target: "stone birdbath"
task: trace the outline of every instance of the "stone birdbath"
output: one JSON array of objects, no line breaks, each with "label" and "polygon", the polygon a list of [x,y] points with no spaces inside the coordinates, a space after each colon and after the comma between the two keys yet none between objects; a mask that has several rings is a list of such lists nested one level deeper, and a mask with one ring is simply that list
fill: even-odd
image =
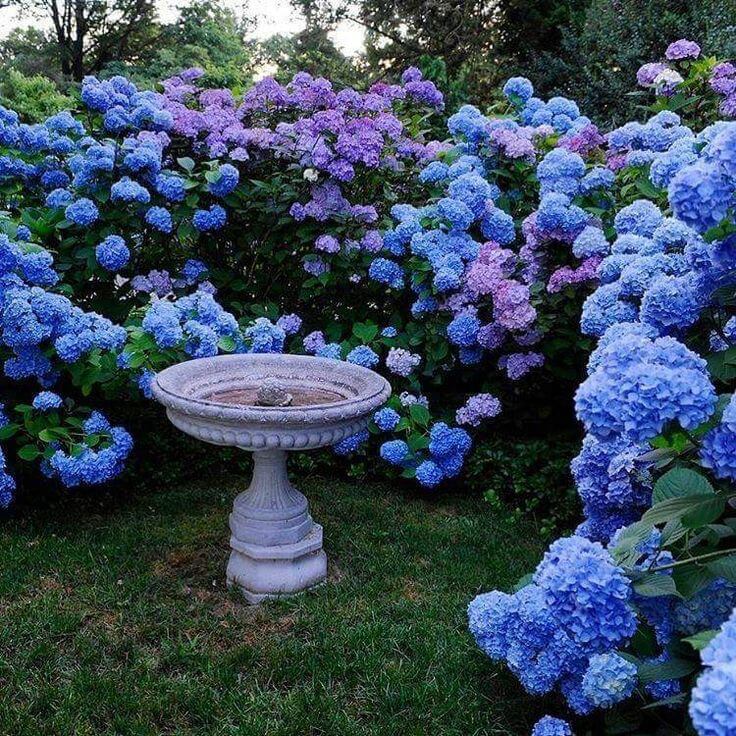
[{"label": "stone birdbath", "polygon": [[177,364],[158,373],[152,385],[153,397],[165,406],[169,420],[182,431],[208,443],[238,447],[254,454],[254,470],[249,488],[236,497],[230,518],[231,552],[226,574],[228,585],[239,587],[250,604],[299,592],[325,581],[328,561],[322,546],[323,528],[311,519],[306,497],[291,485],[286,469],[287,452],[313,449],[334,444],[366,427],[371,415],[391,395],[389,382],[369,369],[346,362],[308,356],[267,354],[244,354],[198,359]]}]

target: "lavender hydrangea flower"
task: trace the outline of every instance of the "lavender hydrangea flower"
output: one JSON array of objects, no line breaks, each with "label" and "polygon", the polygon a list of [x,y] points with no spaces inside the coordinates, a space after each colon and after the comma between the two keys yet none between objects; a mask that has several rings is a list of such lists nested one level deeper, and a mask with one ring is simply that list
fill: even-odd
[{"label": "lavender hydrangea flower", "polygon": [[665,57],[669,60],[695,59],[699,57],[701,49],[697,43],[684,39],[680,39],[670,43],[665,52]]},{"label": "lavender hydrangea flower", "polygon": [[410,352],[402,348],[395,348],[390,348],[385,361],[386,366],[391,373],[403,377],[408,377],[421,362],[421,356]]},{"label": "lavender hydrangea flower", "polygon": [[464,405],[457,410],[455,417],[458,424],[476,427],[480,425],[484,419],[492,418],[498,415],[501,411],[501,403],[496,397],[489,393],[481,393],[470,397]]}]

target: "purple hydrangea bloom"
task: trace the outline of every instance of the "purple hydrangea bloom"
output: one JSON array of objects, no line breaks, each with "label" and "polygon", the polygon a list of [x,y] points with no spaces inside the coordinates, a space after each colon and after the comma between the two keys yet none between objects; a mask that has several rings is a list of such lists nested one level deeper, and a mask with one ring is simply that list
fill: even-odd
[{"label": "purple hydrangea bloom", "polygon": [[674,42],[670,43],[665,52],[665,57],[669,60],[697,59],[700,54],[700,46],[695,42],[685,39],[681,39]]}]

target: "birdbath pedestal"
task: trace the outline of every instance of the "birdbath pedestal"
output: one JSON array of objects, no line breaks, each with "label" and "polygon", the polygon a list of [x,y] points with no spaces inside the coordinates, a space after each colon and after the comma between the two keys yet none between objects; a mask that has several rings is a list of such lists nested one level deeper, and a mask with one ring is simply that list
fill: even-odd
[{"label": "birdbath pedestal", "polygon": [[181,431],[209,443],[237,447],[254,453],[253,475],[249,487],[237,496],[230,516],[231,552],[226,574],[228,585],[239,587],[248,602],[257,603],[265,599],[297,593],[325,581],[328,561],[322,547],[322,527],[312,520],[306,497],[290,484],[287,472],[287,453],[332,445],[366,427],[372,413],[390,396],[390,384],[375,372],[349,363],[308,356],[249,354],[222,356],[189,361],[167,368],[156,376],[152,388],[154,397],[165,406],[169,420]]}]

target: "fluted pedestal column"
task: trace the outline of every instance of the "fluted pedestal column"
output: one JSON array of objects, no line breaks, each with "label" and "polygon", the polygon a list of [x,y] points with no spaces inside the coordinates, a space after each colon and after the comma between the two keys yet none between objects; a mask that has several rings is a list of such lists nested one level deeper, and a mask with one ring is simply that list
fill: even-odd
[{"label": "fluted pedestal column", "polygon": [[248,489],[236,497],[229,522],[231,531],[230,545],[232,550],[227,569],[227,581],[229,586],[238,586],[249,603],[257,603],[265,599],[298,593],[326,580],[327,559],[322,547],[322,527],[314,523],[310,515],[306,498],[289,483],[286,466],[286,452],[281,450],[255,451],[253,478]]}]

